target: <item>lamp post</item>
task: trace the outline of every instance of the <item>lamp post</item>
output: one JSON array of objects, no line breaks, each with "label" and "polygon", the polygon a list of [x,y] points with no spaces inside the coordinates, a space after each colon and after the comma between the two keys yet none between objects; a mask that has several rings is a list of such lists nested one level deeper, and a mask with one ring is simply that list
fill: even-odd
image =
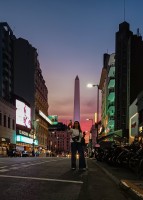
[{"label": "lamp post", "polygon": [[97,87],[97,106],[96,111],[97,109],[97,114],[96,127],[97,132],[96,141],[98,144],[98,129],[99,115],[99,85],[98,84],[94,85],[96,84],[87,84],[87,87],[92,88],[93,87]]},{"label": "lamp post", "polygon": [[93,124],[93,119],[86,118],[88,119],[85,120],[90,121],[92,122],[91,130],[90,128],[90,132],[89,135],[90,133],[89,138],[88,153],[89,157],[91,157],[92,153],[92,146],[93,148],[92,141],[92,134]]},{"label": "lamp post", "polygon": [[[37,120],[33,120],[33,153],[32,153],[34,157],[35,153],[35,144],[34,144],[36,136],[37,126],[37,122],[39,122],[39,119],[35,119]],[[36,121],[36,125],[35,127],[35,123]]]}]

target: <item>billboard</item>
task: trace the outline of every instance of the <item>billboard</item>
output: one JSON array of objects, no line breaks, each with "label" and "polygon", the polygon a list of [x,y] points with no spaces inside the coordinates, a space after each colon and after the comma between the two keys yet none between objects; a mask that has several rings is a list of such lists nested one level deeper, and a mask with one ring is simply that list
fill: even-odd
[{"label": "billboard", "polygon": [[131,115],[129,128],[130,132],[130,137],[136,137],[134,136],[138,135],[138,113],[134,114],[132,117]]},{"label": "billboard", "polygon": [[46,116],[40,109],[39,111],[39,115],[49,123],[52,125],[57,125],[58,123],[58,116],[56,115],[52,115]]},{"label": "billboard", "polygon": [[57,125],[58,123],[58,116],[56,115],[49,115],[48,117],[51,122],[52,125]]},{"label": "billboard", "polygon": [[16,99],[16,124],[21,125],[25,127],[30,129],[31,127],[31,108],[25,104],[25,103],[21,101]]}]

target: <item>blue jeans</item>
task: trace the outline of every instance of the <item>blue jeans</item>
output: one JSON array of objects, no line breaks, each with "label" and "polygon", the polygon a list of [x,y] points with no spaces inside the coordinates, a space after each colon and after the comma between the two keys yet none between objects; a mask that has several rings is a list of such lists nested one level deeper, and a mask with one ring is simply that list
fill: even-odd
[{"label": "blue jeans", "polygon": [[84,154],[84,150],[82,144],[78,142],[71,142],[71,166],[72,168],[76,168],[76,154],[78,151],[79,157],[79,169],[86,168],[86,166]]}]

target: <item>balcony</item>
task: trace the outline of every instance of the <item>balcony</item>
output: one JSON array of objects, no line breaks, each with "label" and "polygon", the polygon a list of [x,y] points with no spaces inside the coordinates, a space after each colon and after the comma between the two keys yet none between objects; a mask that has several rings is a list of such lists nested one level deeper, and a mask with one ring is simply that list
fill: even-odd
[{"label": "balcony", "polygon": [[109,111],[107,111],[110,116],[114,116],[115,110],[115,106],[110,106],[108,110]]},{"label": "balcony", "polygon": [[115,92],[111,92],[108,97],[108,99],[110,102],[114,102],[115,100]]},{"label": "balcony", "polygon": [[115,88],[115,79],[111,79],[109,82],[108,87],[108,89]]},{"label": "balcony", "polygon": [[109,127],[110,132],[113,131],[114,131],[114,120],[109,120],[108,124],[107,125],[108,129]]},{"label": "balcony", "polygon": [[113,66],[115,65],[111,66],[109,71],[108,76],[110,79],[111,77],[114,78],[115,76],[115,66]]}]

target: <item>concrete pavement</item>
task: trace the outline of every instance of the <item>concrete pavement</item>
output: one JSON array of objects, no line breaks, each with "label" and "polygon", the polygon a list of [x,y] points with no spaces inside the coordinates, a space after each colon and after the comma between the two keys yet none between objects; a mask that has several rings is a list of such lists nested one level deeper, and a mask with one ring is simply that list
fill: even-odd
[{"label": "concrete pavement", "polygon": [[[141,179],[140,179],[132,172],[128,169],[126,169],[124,168],[111,166],[104,162],[100,162],[95,159],[86,158],[88,169],[86,172],[83,172],[83,179],[85,182],[84,186],[90,185],[90,187],[87,193],[82,193],[85,195],[78,198],[82,200],[84,199],[88,199],[89,195],[88,196],[89,191],[91,196],[92,196],[92,199],[95,199],[95,195],[94,192],[97,185],[95,185],[96,175],[95,177],[97,167],[99,168],[111,179],[125,192],[127,196],[131,197],[132,200],[143,200],[143,178]],[[86,187],[82,189],[84,191],[88,188]],[[87,178],[88,176],[88,180]]]},{"label": "concrete pavement", "polygon": [[123,191],[133,199],[138,200],[143,200],[143,178],[141,179],[138,178],[133,172],[128,169],[117,167],[111,166],[104,162],[97,161],[96,159],[89,159],[91,160],[87,162],[89,163],[91,162],[93,163],[98,167],[112,179]]}]

